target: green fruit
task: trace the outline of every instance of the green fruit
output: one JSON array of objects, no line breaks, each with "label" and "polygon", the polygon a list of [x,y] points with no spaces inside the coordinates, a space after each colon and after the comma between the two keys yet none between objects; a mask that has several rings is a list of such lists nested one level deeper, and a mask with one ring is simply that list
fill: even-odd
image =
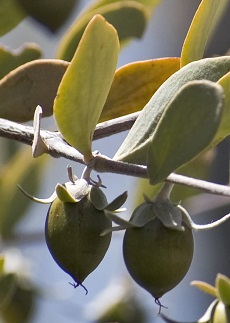
[{"label": "green fruit", "polygon": [[[123,244],[123,253],[126,266],[132,278],[142,287],[152,294],[158,304],[161,305],[158,299],[167,292],[172,289],[183,279],[189,268],[192,260],[194,247],[192,231],[183,221],[184,231],[166,228],[158,217],[148,222],[142,227],[134,227],[126,229]],[[139,214],[140,217],[146,214]],[[146,207],[141,209],[145,211]]]},{"label": "green fruit", "polygon": [[57,264],[67,273],[73,278],[76,283],[72,285],[75,287],[79,285],[85,287],[81,284],[85,279],[100,263],[104,257],[111,240],[111,233],[101,236],[102,232],[112,226],[111,222],[104,214],[104,210],[98,210],[91,201],[88,194],[82,198],[79,202],[75,203],[63,202],[58,197],[52,202],[47,215],[45,227],[45,232],[46,242],[50,252]]}]

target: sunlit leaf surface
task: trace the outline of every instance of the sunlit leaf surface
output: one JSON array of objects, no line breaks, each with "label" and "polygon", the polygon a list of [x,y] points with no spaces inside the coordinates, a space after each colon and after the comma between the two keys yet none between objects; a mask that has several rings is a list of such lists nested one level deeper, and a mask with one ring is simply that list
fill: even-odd
[{"label": "sunlit leaf surface", "polygon": [[228,4],[229,0],[203,0],[200,4],[193,19],[186,37],[182,48],[181,57],[181,67],[193,61],[197,60],[202,59],[206,45],[211,37],[225,10]]},{"label": "sunlit leaf surface", "polygon": [[157,59],[142,61],[131,63],[120,68],[116,71],[112,85],[107,99],[100,118],[100,122],[126,115],[141,110],[160,86],[166,81],[166,79],[178,70],[180,66],[180,58],[163,58],[161,59]]},{"label": "sunlit leaf surface", "polygon": [[60,131],[69,144],[73,146],[83,154],[86,160],[92,157],[91,151],[92,139],[94,131],[107,97],[111,86],[117,63],[119,48],[119,42],[116,30],[100,15],[96,15],[90,22],[86,29],[76,52],[62,80],[58,90],[57,96],[54,103],[54,112],[56,121]]}]

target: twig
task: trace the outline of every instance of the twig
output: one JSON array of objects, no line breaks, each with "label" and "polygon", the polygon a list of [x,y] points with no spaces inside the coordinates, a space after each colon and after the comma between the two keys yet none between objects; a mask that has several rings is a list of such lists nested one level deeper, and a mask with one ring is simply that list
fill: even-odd
[{"label": "twig", "polygon": [[[49,154],[54,157],[63,157],[79,163],[84,164],[83,156],[76,149],[72,147],[64,140],[59,132],[53,132],[45,130],[41,130],[40,133],[43,140],[47,146]],[[99,172],[107,172],[143,178],[147,178],[147,170],[146,166],[132,164],[116,161],[100,155],[95,157],[94,164],[94,169]],[[230,187],[213,183],[176,174],[170,174],[166,180],[172,183],[188,186],[208,192],[208,193],[225,196],[230,196]],[[3,137],[15,140],[25,144],[32,145],[33,141],[34,133],[33,127],[20,124],[0,118],[0,137]],[[139,113],[134,114],[116,119],[99,124],[95,131],[95,139],[106,137],[112,134],[122,132],[120,131],[128,130],[134,122],[138,114]],[[119,120],[118,124],[115,123]]]}]

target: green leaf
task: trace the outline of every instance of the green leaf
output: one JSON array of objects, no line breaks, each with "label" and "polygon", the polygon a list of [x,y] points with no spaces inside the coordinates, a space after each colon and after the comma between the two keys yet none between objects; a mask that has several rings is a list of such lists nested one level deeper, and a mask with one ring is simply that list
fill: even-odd
[{"label": "green leaf", "polygon": [[216,285],[217,293],[219,298],[226,306],[230,306],[230,279],[226,276],[222,274],[217,274],[216,281]]},{"label": "green leaf", "polygon": [[151,138],[163,112],[169,103],[170,101],[180,88],[188,82],[194,80],[209,80],[215,82],[217,81],[230,70],[230,56],[225,56],[221,57],[204,59],[190,63],[168,78],[156,92],[141,112],[139,116],[128,135],[115,155],[113,159],[127,162],[146,165],[147,161],[147,153]]},{"label": "green leaf", "polygon": [[186,37],[182,48],[181,57],[181,67],[182,67],[191,62],[203,58],[204,51],[207,43],[211,37],[225,10],[228,4],[228,0],[203,0],[200,4],[193,19]]},{"label": "green leaf", "polygon": [[86,29],[76,52],[60,84],[57,96],[54,102],[54,114],[58,127],[66,141],[78,150],[84,155],[86,161],[92,157],[91,148],[93,134],[110,89],[116,67],[119,50],[119,42],[116,30],[100,15],[96,15],[90,22]]},{"label": "green leaf", "polygon": [[180,58],[160,58],[162,59],[157,59],[135,62],[126,65],[118,69],[115,74],[111,88],[104,107],[100,118],[100,122],[126,115],[141,110],[160,86],[174,73],[179,70],[180,64]]},{"label": "green leaf", "polygon": [[16,0],[0,0],[0,18],[1,16],[0,23],[0,36],[2,36],[7,33],[13,29],[26,17],[26,13],[21,9]]},{"label": "green leaf", "polygon": [[72,12],[76,4],[77,0],[67,0],[63,1],[51,0],[41,0],[37,1],[25,0],[17,0],[18,3],[25,12],[39,22],[47,27],[54,32],[62,26]]},{"label": "green leaf", "polygon": [[217,145],[220,142],[226,137],[230,134],[230,72],[226,74],[217,82],[217,83],[222,86],[223,90],[224,88],[225,98],[225,107],[223,113],[222,119],[217,132],[210,146],[210,148],[213,146]]},{"label": "green leaf", "polygon": [[78,45],[85,29],[90,20],[97,14],[101,15],[110,23],[114,26],[118,33],[120,41],[125,40],[131,37],[141,37],[145,29],[147,21],[146,12],[144,6],[134,1],[118,1],[118,2],[105,5],[94,10],[90,10],[84,13],[81,17],[77,18],[73,24],[65,34],[58,47],[56,57],[62,59],[69,61],[71,60]]},{"label": "green leaf", "polygon": [[53,114],[53,102],[57,92],[58,87],[69,63],[60,60],[52,59],[39,60],[35,60],[20,66],[8,74],[0,80],[0,95],[1,99],[0,104],[0,117],[17,122],[25,122],[33,119],[35,109],[39,104],[43,110],[43,116],[46,117]]},{"label": "green leaf", "polygon": [[213,138],[218,128],[221,118],[224,105],[224,93],[222,87],[213,82],[207,81],[191,81],[180,89],[170,102],[164,112],[151,139],[149,147],[147,166],[148,175],[151,184],[156,184],[162,181],[172,172],[182,165],[194,158],[208,146]]},{"label": "green leaf", "polygon": [[14,69],[28,62],[33,60],[38,59],[41,57],[41,51],[37,44],[31,43],[27,43],[22,47],[17,50],[12,51],[5,47],[0,47],[0,78],[4,77],[7,74]]}]

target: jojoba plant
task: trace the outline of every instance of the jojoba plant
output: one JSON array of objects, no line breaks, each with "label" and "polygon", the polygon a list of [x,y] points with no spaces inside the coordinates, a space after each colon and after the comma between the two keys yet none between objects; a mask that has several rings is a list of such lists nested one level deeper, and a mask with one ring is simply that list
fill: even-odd
[{"label": "jojoba plant", "polygon": [[[69,182],[57,185],[54,193],[50,198],[42,200],[30,196],[34,201],[51,204],[45,222],[45,237],[50,253],[58,265],[73,278],[73,287],[81,286],[88,292],[83,283],[86,278],[102,261],[110,244],[112,231],[124,229],[123,252],[125,264],[132,278],[152,295],[161,310],[160,298],[178,284],[189,270],[193,255],[193,231],[210,229],[230,218],[229,214],[208,225],[195,225],[186,210],[179,204],[174,204],[170,199],[171,187],[167,181],[193,186],[192,178],[182,180],[180,175],[172,173],[213,147],[230,134],[230,97],[229,86],[230,55],[203,59],[205,46],[226,7],[227,0],[202,0],[193,19],[184,43],[180,57],[162,58],[127,65],[116,71],[121,42],[127,43],[130,37],[140,37],[158,0],[143,1],[99,0],[88,7],[75,21],[58,46],[57,59],[48,60],[36,59],[42,53],[30,44],[17,55],[2,48],[1,66],[7,66],[2,71],[2,79],[0,83],[0,117],[18,122],[30,121],[34,113],[34,129],[18,126],[20,135],[18,140],[32,145],[33,158],[47,153],[55,157],[63,156],[86,165],[86,169],[80,179],[76,178],[68,168]],[[101,189],[103,185],[99,177],[96,183],[90,177],[90,171],[109,172],[148,178],[151,185],[164,185],[159,193],[152,199],[145,197],[145,201],[134,210],[129,221],[125,221],[116,214],[127,198],[126,192],[117,197],[113,202],[109,203]],[[92,151],[93,139],[129,129],[137,117],[136,122],[112,159]],[[230,283],[222,280],[217,288],[217,300],[210,308],[208,318],[199,322],[229,322],[229,289],[219,287]],[[7,19],[10,25],[0,28],[1,35],[12,29],[28,14],[47,25],[52,31],[57,29],[76,1],[71,1],[61,20],[53,24],[53,19],[44,20],[43,11],[36,15],[18,0],[23,12],[16,14],[16,20]],[[1,180],[1,196],[8,196],[7,203],[3,197],[1,207],[7,222],[10,217],[6,210],[15,198],[11,191],[16,177],[5,171],[5,180]],[[230,196],[229,188],[195,180],[196,187],[210,192]],[[41,114],[53,117],[60,132],[48,133],[40,129]],[[3,121],[3,135],[16,139],[15,124],[10,123],[7,130]],[[11,5],[3,7],[4,17],[9,16]],[[53,1],[46,0],[48,6],[52,11]],[[119,227],[111,226],[113,220]],[[129,114],[139,111],[135,116]],[[66,9],[61,3],[59,8]],[[18,168],[17,160],[14,164]]]}]

